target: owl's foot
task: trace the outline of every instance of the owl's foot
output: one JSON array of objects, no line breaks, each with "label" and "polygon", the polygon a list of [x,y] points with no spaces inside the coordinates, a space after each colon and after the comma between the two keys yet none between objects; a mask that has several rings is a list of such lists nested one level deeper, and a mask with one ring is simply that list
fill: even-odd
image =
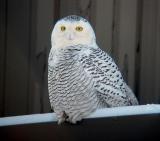
[{"label": "owl's foot", "polygon": [[68,116],[65,112],[64,110],[63,112],[59,113],[58,116],[58,123],[59,125],[65,122],[65,121],[70,123],[75,124],[78,122],[82,120],[82,118],[81,114],[78,113],[74,114],[76,113],[73,114]]},{"label": "owl's foot", "polygon": [[65,120],[68,122],[73,123],[71,124],[76,124],[78,122],[82,120],[82,118],[80,114],[76,114],[71,116],[70,116]]},{"label": "owl's foot", "polygon": [[58,118],[58,123],[59,125],[63,123],[65,120],[64,118],[60,118],[59,120]]},{"label": "owl's foot", "polygon": [[66,120],[68,117],[64,111],[62,112],[58,115],[58,123],[59,125],[66,121]]}]

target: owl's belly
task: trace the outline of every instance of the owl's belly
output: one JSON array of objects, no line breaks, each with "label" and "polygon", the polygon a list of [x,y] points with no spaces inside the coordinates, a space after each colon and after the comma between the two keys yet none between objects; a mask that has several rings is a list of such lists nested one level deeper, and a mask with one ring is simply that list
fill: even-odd
[{"label": "owl's belly", "polygon": [[52,84],[52,88],[53,88],[50,96],[50,100],[51,104],[54,109],[55,112],[63,112],[63,111],[69,116],[78,113],[80,113],[82,117],[84,117],[92,112],[96,109],[97,109],[98,104],[98,100],[95,89],[94,88],[94,83],[90,77],[83,71],[83,68],[82,68],[77,65],[75,65],[70,69],[64,70],[66,69],[60,70],[58,71],[62,73],[56,73],[56,75],[54,77]]}]

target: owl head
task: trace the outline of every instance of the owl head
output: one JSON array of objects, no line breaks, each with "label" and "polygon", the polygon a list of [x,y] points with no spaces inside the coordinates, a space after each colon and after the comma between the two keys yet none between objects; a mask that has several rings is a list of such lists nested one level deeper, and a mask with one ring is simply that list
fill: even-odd
[{"label": "owl head", "polygon": [[69,15],[71,16],[64,17],[64,18],[59,20],[55,25],[53,29],[51,37],[52,47],[57,48],[63,48],[67,46],[73,46],[81,44],[84,45],[91,45],[96,44],[96,41],[95,34],[92,27],[89,22],[85,19],[79,16],[73,15]]}]

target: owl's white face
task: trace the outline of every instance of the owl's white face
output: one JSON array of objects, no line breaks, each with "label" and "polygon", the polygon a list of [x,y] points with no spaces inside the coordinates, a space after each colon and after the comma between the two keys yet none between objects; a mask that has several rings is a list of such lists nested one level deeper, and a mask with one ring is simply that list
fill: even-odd
[{"label": "owl's white face", "polygon": [[[57,22],[52,32],[51,40],[52,42],[52,47],[57,48],[63,48],[67,46],[72,46],[80,44],[85,45],[91,45],[96,44],[95,34],[91,26],[88,21],[84,20],[86,19],[80,20],[73,20],[75,19],[68,20],[70,19],[65,20],[65,18]],[[80,16],[79,18],[81,18]]]}]

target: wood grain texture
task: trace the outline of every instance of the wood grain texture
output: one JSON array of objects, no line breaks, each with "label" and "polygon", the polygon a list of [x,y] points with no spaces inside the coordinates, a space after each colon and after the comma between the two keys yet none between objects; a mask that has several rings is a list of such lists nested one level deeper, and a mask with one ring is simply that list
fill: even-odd
[{"label": "wood grain texture", "polygon": [[7,14],[7,35],[6,56],[6,65],[5,96],[5,103],[4,107],[5,111],[5,115],[9,115],[26,114],[27,112],[27,108],[28,88],[28,71],[29,71],[28,67],[29,61],[28,63],[29,57],[29,30],[30,32],[28,21],[29,23],[29,7],[30,1],[18,0],[14,1],[10,0],[8,0],[7,5],[8,9]]},{"label": "wood grain texture", "polygon": [[5,68],[6,62],[5,64],[6,54],[6,29],[7,31],[6,22],[7,24],[6,15],[7,14],[6,11],[7,11],[6,8],[6,2],[5,0],[1,0],[0,3],[0,22],[1,20],[0,25],[0,116],[3,116],[4,112],[4,91],[5,83],[4,85],[5,81]]},{"label": "wood grain texture", "polygon": [[29,80],[28,84],[29,82],[28,90],[29,88],[28,95],[28,100],[27,105],[28,103],[28,113],[35,113],[40,112],[40,106],[41,108],[40,99],[40,90],[38,80],[39,74],[38,76],[37,62],[35,54],[36,54],[37,38],[37,20],[37,4],[38,0],[34,0],[36,1],[32,1],[30,5],[30,37],[29,55]]},{"label": "wood grain texture", "polygon": [[157,103],[160,103],[160,83],[159,85],[160,81],[160,53],[159,55],[160,51],[160,1],[157,1],[157,21],[156,28],[157,26],[156,39],[156,52],[155,50],[156,54],[155,61],[155,67],[156,65],[155,70],[155,99]]},{"label": "wood grain texture", "polygon": [[32,64],[30,67],[30,82],[28,82],[32,84],[29,86],[33,88],[31,89],[30,90],[30,99],[29,103],[30,107],[30,113],[36,113],[41,112],[39,113],[45,112],[49,112],[50,108],[48,96],[47,74],[48,70],[47,71],[48,55],[49,51],[51,47],[51,42],[50,37],[52,29],[54,25],[54,19],[53,21],[54,15],[54,11],[53,13],[54,8],[54,4],[52,0],[48,0],[47,2],[42,0],[37,0],[37,2],[32,2],[34,6],[32,7],[33,11],[32,16],[31,14],[32,20],[32,29],[31,40],[32,38],[31,47],[31,59],[30,64]]},{"label": "wood grain texture", "polygon": [[160,32],[159,23],[159,1],[157,0],[149,1],[151,0],[146,0],[144,1],[143,2],[143,10],[142,37],[141,50],[142,54],[141,55],[141,61],[140,86],[140,99],[142,103],[156,103],[160,102],[159,95],[159,88],[160,90],[159,81],[160,80],[159,73],[159,68],[160,64],[159,59],[159,53],[160,47],[159,43],[160,39],[159,30]]},{"label": "wood grain texture", "polygon": [[109,53],[111,53],[112,43],[112,39],[113,29],[112,31],[113,23],[113,14],[114,0],[101,0],[96,2],[96,7],[95,11],[96,9],[95,15],[92,15],[96,17],[95,20],[95,29],[97,40],[97,42],[101,49],[102,49],[108,52]]},{"label": "wood grain texture", "polygon": [[78,7],[78,3],[80,3],[76,0],[66,0],[68,1],[64,0],[60,0],[60,18],[70,15],[79,15],[80,13],[79,9],[80,10]]},{"label": "wood grain texture", "polygon": [[125,79],[131,88],[134,89],[135,75],[134,76],[135,64],[135,55],[136,43],[137,21],[137,1],[135,0],[134,1],[130,0],[126,1],[127,0],[121,0],[119,3],[119,17],[117,22],[118,26],[117,32],[118,38],[117,36],[118,41],[117,41],[118,43],[116,49],[117,47],[117,54],[116,59],[119,66]]}]

